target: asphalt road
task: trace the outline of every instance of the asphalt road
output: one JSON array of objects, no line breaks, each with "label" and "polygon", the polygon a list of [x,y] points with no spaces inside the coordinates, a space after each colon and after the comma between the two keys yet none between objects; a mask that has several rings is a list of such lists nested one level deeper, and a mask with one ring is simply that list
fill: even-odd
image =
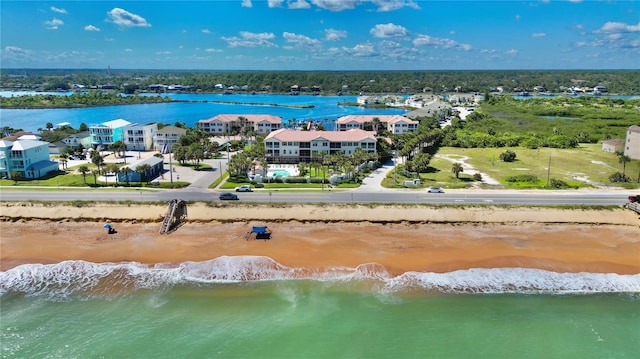
[{"label": "asphalt road", "polygon": [[[247,193],[237,193],[241,202],[259,202],[263,203],[274,202],[299,203],[420,203],[469,205],[474,204],[547,205],[624,205],[627,201],[629,193],[625,191],[520,191],[478,190],[478,192],[449,190],[445,193],[427,193],[426,190],[373,192],[324,190],[326,191],[258,191]],[[178,190],[135,191],[111,190],[103,189],[78,191],[67,189],[40,191],[7,190],[0,193],[0,201],[21,201],[28,200],[51,201],[138,201],[142,202],[159,201],[163,202],[173,199],[180,199],[190,201],[219,201],[218,196],[221,191],[187,189]]]}]

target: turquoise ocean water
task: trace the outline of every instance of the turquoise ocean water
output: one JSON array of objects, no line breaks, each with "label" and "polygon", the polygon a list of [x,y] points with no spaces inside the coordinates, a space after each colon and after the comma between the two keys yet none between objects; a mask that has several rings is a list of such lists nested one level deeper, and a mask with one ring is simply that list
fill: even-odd
[{"label": "turquoise ocean water", "polygon": [[95,263],[71,261],[48,265],[31,264],[0,272],[1,354],[3,358],[637,358],[640,351],[640,275],[580,273],[571,274],[529,269],[474,269],[440,274],[411,272],[394,277],[374,263],[354,268],[332,268],[320,272],[282,266],[265,257],[220,257],[209,261],[147,266],[136,263]]}]

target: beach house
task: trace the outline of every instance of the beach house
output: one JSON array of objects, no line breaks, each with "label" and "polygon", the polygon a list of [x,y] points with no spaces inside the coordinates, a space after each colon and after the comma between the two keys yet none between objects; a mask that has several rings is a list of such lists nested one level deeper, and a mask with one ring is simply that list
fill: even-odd
[{"label": "beach house", "polygon": [[123,119],[115,119],[117,120],[108,121],[100,124],[88,126],[89,128],[91,139],[91,146],[95,149],[106,149],[111,144],[118,141],[124,141],[124,128],[129,125],[131,125],[131,123]]},{"label": "beach house", "polygon": [[349,155],[353,154],[357,148],[362,148],[368,152],[375,153],[377,140],[376,141],[375,132],[358,129],[352,129],[345,131],[300,131],[288,129],[281,129],[270,133],[265,139],[264,142],[266,153],[266,159],[268,163],[286,163],[293,164],[303,162],[309,162],[319,160],[322,156],[339,152]]},{"label": "beach house", "polygon": [[50,160],[49,143],[44,141],[29,139],[20,139],[13,141],[5,139],[0,140],[0,176],[3,178],[11,178],[14,173],[22,178],[33,179],[41,178],[51,172],[59,171],[59,163]]},{"label": "beach house", "polygon": [[123,140],[127,150],[140,151],[150,151],[153,147],[154,136],[157,130],[157,123],[144,124],[146,125],[136,124],[131,124],[123,127]]},{"label": "beach house", "polygon": [[153,141],[155,150],[162,153],[166,153],[171,152],[173,147],[178,141],[180,137],[186,134],[186,129],[174,126],[165,126],[155,132]]}]

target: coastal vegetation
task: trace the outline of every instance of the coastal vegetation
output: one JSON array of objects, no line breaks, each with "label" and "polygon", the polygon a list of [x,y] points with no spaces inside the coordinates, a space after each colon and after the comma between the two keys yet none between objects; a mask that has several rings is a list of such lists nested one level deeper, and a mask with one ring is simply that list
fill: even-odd
[{"label": "coastal vegetation", "polygon": [[74,108],[125,105],[165,103],[174,101],[166,96],[155,96],[123,95],[119,93],[95,90],[85,93],[77,92],[70,95],[61,95],[45,94],[27,95],[7,97],[0,97],[0,108],[23,109],[58,108]]},{"label": "coastal vegetation", "polygon": [[178,90],[189,92],[245,92],[331,94],[356,95],[363,93],[416,93],[426,91],[436,93],[459,92],[491,92],[501,85],[509,91],[518,88],[530,91],[536,86],[543,86],[548,92],[563,93],[566,88],[573,86],[588,86],[605,85],[610,93],[623,94],[640,94],[640,71],[636,70],[503,70],[463,71],[189,71],[167,70],[128,70],[112,69],[108,70],[72,69],[3,69],[0,79],[0,88],[11,90],[37,90],[52,91],[74,89],[73,85],[82,85],[81,89],[112,89],[125,93],[134,93],[138,91],[166,92],[167,88],[157,84],[179,84]]}]

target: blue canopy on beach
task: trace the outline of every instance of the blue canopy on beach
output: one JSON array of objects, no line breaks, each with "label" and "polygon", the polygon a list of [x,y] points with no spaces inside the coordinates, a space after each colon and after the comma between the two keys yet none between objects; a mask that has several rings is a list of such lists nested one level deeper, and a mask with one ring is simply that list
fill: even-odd
[{"label": "blue canopy on beach", "polygon": [[111,224],[107,223],[103,225],[103,228],[111,228],[112,227]]}]

